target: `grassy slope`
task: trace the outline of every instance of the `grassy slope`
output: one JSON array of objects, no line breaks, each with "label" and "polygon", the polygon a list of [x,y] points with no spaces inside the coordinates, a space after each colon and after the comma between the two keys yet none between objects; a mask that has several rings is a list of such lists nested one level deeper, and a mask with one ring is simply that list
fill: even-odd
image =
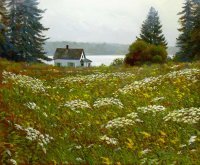
[{"label": "grassy slope", "polygon": [[[100,68],[78,69],[59,68],[43,65],[28,65],[23,63],[19,64],[0,60],[0,72],[5,75],[0,74],[0,118],[0,164],[6,163],[10,163],[15,160],[19,164],[48,164],[52,163],[89,164],[140,164],[144,163],[155,164],[200,164],[200,113],[198,108],[200,107],[200,71],[187,73],[185,69],[200,69],[200,63],[186,64],[173,64],[157,65],[128,68],[114,68],[104,67]],[[179,119],[179,121],[165,121],[164,118],[171,112],[178,112],[178,109],[196,107],[190,114],[185,113],[186,118],[184,119],[182,111],[174,120]],[[158,107],[149,107],[148,112],[144,113],[140,107],[146,107],[150,105],[162,106],[165,110],[160,112]],[[198,122],[194,124],[189,123],[188,115]],[[96,102],[100,98],[107,98],[107,100]],[[119,122],[111,125],[111,121],[115,122],[117,117]],[[78,101],[69,103],[75,100],[87,101],[85,102]],[[8,72],[17,74],[11,76]],[[149,79],[144,79],[147,77],[156,77]],[[137,115],[130,117],[130,113]],[[111,100],[108,98],[115,98]]]}]

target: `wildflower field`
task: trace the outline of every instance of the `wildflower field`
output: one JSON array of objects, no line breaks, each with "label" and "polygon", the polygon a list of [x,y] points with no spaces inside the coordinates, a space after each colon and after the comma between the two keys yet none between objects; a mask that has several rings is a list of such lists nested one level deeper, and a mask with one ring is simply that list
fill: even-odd
[{"label": "wildflower field", "polygon": [[0,164],[105,164],[109,165],[114,164],[118,165],[123,164],[167,164],[177,164],[196,165],[200,164],[200,62],[192,63],[155,65],[138,67],[123,67],[117,68],[113,67],[79,68],[75,69],[71,68],[61,68],[39,64],[32,65],[28,65],[24,63],[12,63],[1,59],[0,67]]}]

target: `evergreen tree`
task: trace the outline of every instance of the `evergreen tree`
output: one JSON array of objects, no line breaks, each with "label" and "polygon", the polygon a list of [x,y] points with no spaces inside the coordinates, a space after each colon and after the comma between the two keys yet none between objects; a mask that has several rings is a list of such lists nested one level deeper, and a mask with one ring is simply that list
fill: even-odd
[{"label": "evergreen tree", "polygon": [[167,47],[167,43],[163,34],[162,33],[162,26],[159,19],[158,12],[152,7],[151,7],[146,20],[143,22],[141,30],[140,39],[141,39],[148,43],[156,45],[163,45],[161,46]]},{"label": "evergreen tree", "polygon": [[7,15],[7,11],[6,7],[5,0],[1,0],[0,3],[0,21],[1,23],[6,24],[7,20],[7,16],[5,15]]},{"label": "evergreen tree", "polygon": [[4,57],[5,55],[5,43],[6,45],[5,38],[5,30],[3,29],[5,29],[3,24],[0,22],[0,57]]},{"label": "evergreen tree", "polygon": [[181,61],[190,61],[191,59],[192,54],[191,53],[191,33],[193,29],[193,2],[190,0],[186,0],[185,4],[184,2],[183,11],[177,14],[182,16],[179,18],[179,22],[181,26],[182,27],[178,29],[180,33],[181,33],[177,39],[177,47],[179,47],[179,52],[177,54],[178,59]]},{"label": "evergreen tree", "polygon": [[10,12],[9,36],[11,41],[18,53],[17,57],[16,55],[17,60],[33,61],[37,59],[38,58],[46,59],[45,53],[43,49],[43,46],[44,42],[48,39],[41,33],[44,31],[49,29],[43,27],[43,26],[40,22],[42,18],[42,13],[43,15],[44,11],[38,8],[38,4],[39,4],[37,0],[10,0],[9,4]]},{"label": "evergreen tree", "polygon": [[0,3],[0,57],[5,57],[7,56],[8,48],[8,42],[6,36],[6,26],[5,26],[7,23],[7,10],[5,6],[6,6],[5,1],[6,0],[1,0]]},{"label": "evergreen tree", "polygon": [[193,30],[191,34],[191,59],[196,59],[200,60],[200,3],[194,6],[195,7],[194,12],[193,26]]},{"label": "evergreen tree", "polygon": [[200,5],[200,0],[192,0],[193,3],[199,5]]}]

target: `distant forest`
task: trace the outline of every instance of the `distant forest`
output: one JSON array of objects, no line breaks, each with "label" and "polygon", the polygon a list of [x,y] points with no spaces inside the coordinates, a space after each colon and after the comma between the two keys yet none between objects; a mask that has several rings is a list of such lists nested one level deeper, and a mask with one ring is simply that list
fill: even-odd
[{"label": "distant forest", "polygon": [[[97,43],[79,42],[61,41],[59,42],[46,42],[44,46],[45,51],[49,56],[54,55],[56,48],[65,48],[66,45],[69,45],[69,48],[82,48],[84,49],[86,54],[89,55],[124,55],[128,53],[128,51],[129,45],[124,44],[108,43]],[[169,47],[168,50],[167,49],[169,55],[173,55],[179,50],[175,47]]]}]

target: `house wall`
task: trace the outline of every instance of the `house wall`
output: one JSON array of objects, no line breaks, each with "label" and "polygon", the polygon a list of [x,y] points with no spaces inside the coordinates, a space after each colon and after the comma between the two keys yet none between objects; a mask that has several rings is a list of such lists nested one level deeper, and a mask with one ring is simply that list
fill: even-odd
[{"label": "house wall", "polygon": [[[54,60],[54,65],[56,66],[60,66],[75,67],[80,67],[81,65],[80,61],[82,59],[85,59],[86,57],[83,51],[80,59],[80,60],[71,60],[63,59],[58,59]],[[87,67],[91,66],[91,62],[84,62],[84,63],[83,67]],[[71,62],[71,66],[70,64]]]},{"label": "house wall", "polygon": [[84,67],[91,67],[91,62],[85,62],[84,65]]},{"label": "house wall", "polygon": [[82,52],[80,60],[81,59],[82,59],[86,58],[84,52]]},{"label": "house wall", "polygon": [[81,66],[80,61],[81,60],[65,60],[61,59],[58,59],[54,60],[54,62],[55,66],[59,66],[60,63],[60,66],[69,66],[69,63],[73,63],[74,65],[74,67],[78,67]]}]

